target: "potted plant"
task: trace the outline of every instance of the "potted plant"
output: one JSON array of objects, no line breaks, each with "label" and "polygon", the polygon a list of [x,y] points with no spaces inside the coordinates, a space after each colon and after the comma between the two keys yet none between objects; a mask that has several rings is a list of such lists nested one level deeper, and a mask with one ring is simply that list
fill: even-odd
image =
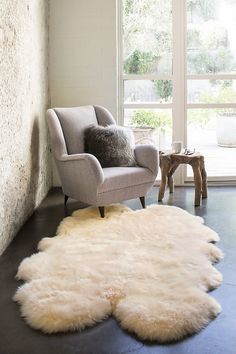
[{"label": "potted plant", "polygon": [[224,147],[236,147],[236,109],[226,109],[218,112],[216,124],[216,128],[217,142],[218,145]]},{"label": "potted plant", "polygon": [[171,115],[167,113],[151,110],[139,110],[135,111],[131,121],[131,124],[133,127],[134,134],[136,143],[152,143],[160,149],[165,145],[165,133],[167,129],[171,127],[172,122],[171,119]]}]

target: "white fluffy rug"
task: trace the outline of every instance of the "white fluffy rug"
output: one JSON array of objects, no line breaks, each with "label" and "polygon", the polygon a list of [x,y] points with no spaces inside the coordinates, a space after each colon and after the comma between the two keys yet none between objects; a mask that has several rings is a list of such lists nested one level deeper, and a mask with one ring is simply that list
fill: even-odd
[{"label": "white fluffy rug", "polygon": [[143,210],[133,211],[122,205],[114,205],[106,209],[106,219],[101,219],[96,208],[90,208],[74,212],[72,216],[64,219],[58,229],[56,237],[42,239],[38,246],[40,252],[23,260],[18,269],[17,278],[27,282],[17,290],[14,298],[21,306],[22,315],[30,326],[48,333],[73,330],[79,330],[103,320],[112,314],[120,323],[123,328],[134,333],[141,339],[163,342],[178,340],[201,329],[220,312],[220,305],[205,292],[218,287],[222,280],[222,276],[211,264],[222,258],[222,252],[210,242],[219,240],[218,234],[204,225],[201,218],[193,216],[179,208],[153,205]]}]

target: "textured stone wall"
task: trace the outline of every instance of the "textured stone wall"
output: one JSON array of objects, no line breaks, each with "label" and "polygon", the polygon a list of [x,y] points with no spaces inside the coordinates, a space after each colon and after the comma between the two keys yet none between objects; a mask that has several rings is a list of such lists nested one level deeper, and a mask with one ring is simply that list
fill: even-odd
[{"label": "textured stone wall", "polygon": [[45,196],[51,185],[51,167],[49,154],[48,135],[45,117],[45,111],[49,104],[48,75],[48,0],[0,0],[0,254],[2,253],[26,219]]}]

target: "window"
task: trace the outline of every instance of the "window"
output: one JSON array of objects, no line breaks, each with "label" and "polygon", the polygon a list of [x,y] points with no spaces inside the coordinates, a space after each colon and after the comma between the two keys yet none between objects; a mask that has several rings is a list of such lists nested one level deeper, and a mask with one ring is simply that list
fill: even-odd
[{"label": "window", "polygon": [[[120,114],[124,125],[131,126],[134,130],[136,141],[140,143],[152,142],[160,149],[170,149],[172,140],[182,140],[186,146],[195,148],[205,155],[208,177],[219,180],[236,178],[236,142],[233,137],[236,133],[236,0],[120,0],[121,26],[120,53]],[[191,171],[186,169],[185,173],[179,173],[178,180],[182,183],[192,178]]]}]

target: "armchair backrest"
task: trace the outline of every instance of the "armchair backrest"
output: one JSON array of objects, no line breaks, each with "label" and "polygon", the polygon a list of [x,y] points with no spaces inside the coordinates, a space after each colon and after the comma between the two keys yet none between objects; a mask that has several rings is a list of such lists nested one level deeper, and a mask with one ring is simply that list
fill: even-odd
[{"label": "armchair backrest", "polygon": [[103,107],[99,106],[83,106],[79,107],[59,108],[49,109],[47,113],[49,129],[51,138],[52,146],[53,153],[56,158],[64,154],[75,154],[84,152],[84,131],[90,124],[100,125],[107,126],[105,125],[115,124],[115,121],[110,112]]}]

